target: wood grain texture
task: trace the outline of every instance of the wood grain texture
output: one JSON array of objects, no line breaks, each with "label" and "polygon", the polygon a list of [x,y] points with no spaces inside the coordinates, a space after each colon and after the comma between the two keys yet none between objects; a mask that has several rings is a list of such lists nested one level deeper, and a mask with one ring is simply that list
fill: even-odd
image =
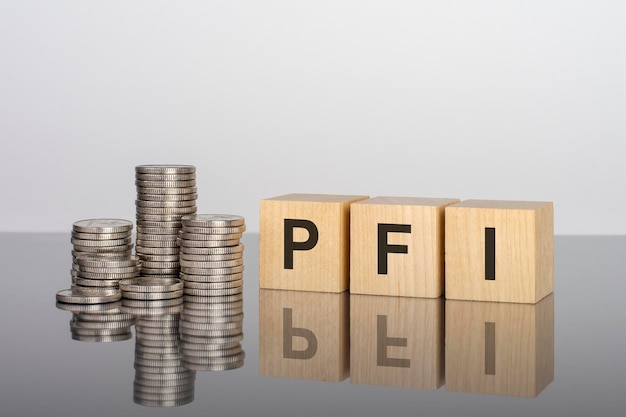
[{"label": "wood grain texture", "polygon": [[[350,219],[350,203],[368,198],[366,196],[308,194],[291,194],[262,200],[260,208],[260,288],[266,288],[329,292],[339,293],[349,289]],[[293,269],[286,269],[284,251],[285,246],[284,229],[284,219],[303,219],[314,223],[318,231],[318,242],[311,250],[293,250]],[[304,242],[309,238],[308,230],[301,228],[294,228],[293,241]]]},{"label": "wood grain texture", "polygon": [[[460,203],[447,206],[445,210],[445,295],[447,299],[455,299],[528,303],[535,303],[554,291],[554,251],[553,206],[551,202],[532,202],[477,200],[468,200]],[[495,280],[486,280],[485,228],[495,228]]]},{"label": "wood grain texture", "polygon": [[[350,363],[351,373],[350,382],[356,384],[366,384],[436,390],[443,384],[444,372],[444,302],[443,297],[435,299],[362,295],[350,295]],[[385,325],[383,333],[379,327],[379,317],[384,317],[383,321]],[[380,355],[385,355],[388,363],[380,362]],[[380,337],[397,338],[383,342]]]},{"label": "wood grain texture", "polygon": [[[349,295],[347,291],[340,294],[261,289],[259,295],[259,375],[334,382],[344,381],[349,375]],[[316,344],[315,354],[309,358],[301,358],[285,357],[284,346],[286,341],[294,352],[304,352],[311,347],[311,340],[314,336]],[[309,339],[299,335],[297,329],[291,334],[284,332],[285,309],[289,310],[291,328],[304,329],[304,333]]]},{"label": "wood grain texture", "polygon": [[[351,209],[351,217],[350,292],[356,294],[386,295],[436,298],[442,296],[444,291],[444,211],[446,206],[459,202],[459,199],[404,197],[377,197],[354,203]],[[388,232],[385,238],[389,245],[403,245],[407,253],[386,253],[386,273],[381,273],[379,267],[379,224],[410,225],[410,233],[402,232]]]},{"label": "wood grain texture", "polygon": [[[536,397],[554,378],[554,295],[552,294],[535,304],[506,303],[446,300],[445,311],[445,366],[446,391],[452,391],[509,396]],[[494,342],[492,347],[489,342],[490,337]]]}]

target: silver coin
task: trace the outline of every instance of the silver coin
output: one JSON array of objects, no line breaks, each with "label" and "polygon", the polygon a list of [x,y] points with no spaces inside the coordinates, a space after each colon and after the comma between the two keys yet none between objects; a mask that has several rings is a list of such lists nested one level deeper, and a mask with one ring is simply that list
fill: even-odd
[{"label": "silver coin", "polygon": [[102,260],[113,258],[119,259],[120,258],[127,258],[132,256],[132,245],[130,245],[130,249],[125,251],[121,251],[89,252],[72,249],[71,253],[74,261],[76,262],[78,258],[82,258],[88,256],[97,258]]},{"label": "silver coin", "polygon": [[[154,327],[158,328],[167,327],[178,327],[179,323],[179,314],[171,314],[169,315],[162,315],[158,317],[145,317],[137,319],[136,324],[139,327]],[[164,319],[165,316],[168,319]]]},{"label": "silver coin", "polygon": [[140,272],[138,271],[126,273],[96,273],[85,271],[79,270],[77,273],[77,277],[96,280],[118,280],[130,278],[135,278],[140,276]]},{"label": "silver coin", "polygon": [[79,316],[75,322],[80,328],[91,329],[126,329],[126,331],[130,331],[130,328],[134,322],[133,320],[104,322],[86,321],[82,320]]},{"label": "silver coin", "polygon": [[116,255],[122,254],[126,254],[130,255],[134,245],[132,244],[118,246],[104,247],[81,246],[74,244],[73,247],[75,251],[85,253],[93,253],[97,254],[106,253],[116,253]]},{"label": "silver coin", "polygon": [[155,261],[145,261],[141,264],[144,268],[159,269],[176,269],[180,268],[180,262],[176,261],[175,262]]},{"label": "silver coin", "polygon": [[139,233],[138,231],[137,236],[137,240],[142,242],[153,241],[161,242],[162,241],[176,241],[177,239],[177,235],[175,234],[153,234]]},{"label": "silver coin", "polygon": [[157,228],[150,228],[139,226],[137,228],[137,233],[143,235],[156,235],[161,236],[163,235],[168,236],[172,235],[177,236],[180,229],[178,228],[163,228],[165,227]]},{"label": "silver coin", "polygon": [[157,292],[157,293],[177,291],[183,289],[184,285],[183,281],[179,279],[170,278],[142,277],[140,278],[124,280],[120,281],[120,289],[124,292],[141,292],[152,293]]},{"label": "silver coin", "polygon": [[196,207],[196,200],[166,201],[152,201],[136,200],[135,204],[137,208],[183,208]]},{"label": "silver coin", "polygon": [[222,296],[238,294],[243,293],[243,289],[242,285],[237,287],[229,288],[205,289],[189,288],[185,288],[183,292],[187,295],[198,296],[210,297],[217,296]]},{"label": "silver coin", "polygon": [[[242,279],[238,280],[221,282],[215,282],[211,283],[199,282],[185,281],[184,285],[186,289],[212,290],[215,289],[231,288],[242,287],[243,285],[243,280]],[[187,293],[193,295],[203,295],[201,294],[195,294]]]},{"label": "silver coin", "polygon": [[137,255],[142,259],[143,255],[149,255],[153,256],[160,255],[175,255],[179,254],[179,247],[168,247],[162,248],[146,247],[138,245],[136,249]]},{"label": "silver coin", "polygon": [[183,358],[186,356],[205,358],[209,358],[222,357],[230,356],[238,354],[242,352],[242,348],[240,344],[237,344],[236,346],[228,348],[213,350],[191,350],[193,349],[184,350],[184,352],[181,351]]},{"label": "silver coin", "polygon": [[137,193],[137,199],[145,199],[144,194],[153,195],[170,195],[193,194],[197,194],[197,187],[192,187],[136,187]]},{"label": "silver coin", "polygon": [[146,164],[135,166],[135,170],[136,174],[192,174],[196,172],[196,167],[192,165],[168,164]]},{"label": "silver coin", "polygon": [[162,348],[137,345],[135,349],[135,353],[136,357],[140,357],[150,359],[180,359],[181,355],[178,348]]},{"label": "silver coin", "polygon": [[181,386],[185,386],[194,385],[195,381],[195,371],[188,371],[192,374],[186,378],[183,378],[167,380],[154,380],[146,379],[139,377],[135,376],[134,383],[140,385],[144,387],[165,388]]},{"label": "silver coin", "polygon": [[207,269],[222,268],[226,268],[235,267],[243,265],[243,258],[236,259],[224,261],[211,261],[213,262],[205,261],[190,261],[185,259],[181,259],[179,263],[181,267],[198,268]]},{"label": "silver coin", "polygon": [[242,253],[244,248],[243,244],[239,243],[239,244],[233,246],[229,246],[205,248],[181,247],[180,252],[186,255],[217,255],[238,253]]},{"label": "silver coin", "polygon": [[156,401],[149,400],[145,400],[134,396],[133,401],[137,404],[146,407],[164,408],[165,407],[177,407],[185,405],[193,402],[194,398],[193,396],[186,398],[178,400],[154,400]]},{"label": "silver coin", "polygon": [[243,252],[238,253],[217,255],[196,255],[184,253],[179,252],[179,260],[182,261],[207,262],[214,262],[223,261],[236,260],[243,259]]},{"label": "silver coin", "polygon": [[239,273],[222,275],[199,275],[189,274],[184,272],[180,272],[179,277],[186,282],[207,283],[212,283],[227,282],[239,280],[243,279],[243,273]]},{"label": "silver coin", "polygon": [[195,172],[193,173],[186,173],[164,174],[135,173],[135,179],[145,181],[182,181],[195,180],[196,176]]},{"label": "silver coin", "polygon": [[198,323],[206,323],[207,321],[214,322],[225,322],[243,320],[243,307],[236,308],[232,307],[227,309],[217,310],[202,310],[198,311],[196,309],[185,307],[181,313],[180,320],[191,321]]},{"label": "silver coin", "polygon": [[105,268],[112,268],[133,267],[138,265],[140,261],[138,257],[132,255],[113,257],[103,257],[96,254],[84,254],[77,257],[76,262],[78,265],[86,267]]},{"label": "silver coin", "polygon": [[118,289],[108,288],[80,287],[74,286],[70,289],[64,289],[56,293],[56,298],[59,302],[74,304],[93,304],[108,303],[120,300],[121,298],[121,291]]},{"label": "silver coin", "polygon": [[[174,262],[178,263],[178,267],[180,266],[179,259],[179,254],[171,255],[152,255],[142,254],[141,257],[142,261],[142,265],[148,264],[154,262]],[[150,267],[149,265],[145,267]]]},{"label": "silver coin", "polygon": [[239,334],[221,337],[217,336],[208,338],[209,337],[196,336],[181,334],[179,343],[186,342],[200,344],[209,345],[222,344],[226,344],[243,340],[243,333],[239,333]]},{"label": "silver coin", "polygon": [[94,273],[105,274],[122,274],[127,273],[140,272],[141,266],[139,265],[123,267],[94,267],[82,265],[78,265],[78,271]]},{"label": "silver coin", "polygon": [[71,243],[77,246],[107,247],[114,246],[118,246],[127,245],[131,243],[132,239],[130,236],[125,238],[120,239],[108,240],[87,240],[83,239],[71,238]]},{"label": "silver coin", "polygon": [[202,240],[204,241],[178,239],[177,241],[180,247],[189,248],[207,248],[226,247],[235,246],[240,243],[240,239],[224,240]]},{"label": "silver coin", "polygon": [[178,381],[190,379],[195,377],[195,373],[191,372],[193,371],[186,370],[176,373],[167,373],[161,374],[157,373],[143,372],[139,370],[136,370],[135,375],[135,380],[139,380],[146,381],[144,380],[161,381],[171,381],[178,380]]},{"label": "silver coin", "polygon": [[119,300],[118,302],[105,303],[95,304],[74,304],[61,302],[57,302],[56,305],[57,308],[65,311],[69,311],[76,314],[83,313],[91,313],[112,311],[117,309],[122,306]]},{"label": "silver coin", "polygon": [[199,198],[197,193],[175,194],[157,194],[137,193],[137,199],[144,202],[151,201],[159,202],[168,201],[195,201]]},{"label": "silver coin", "polygon": [[227,322],[218,323],[216,322],[193,322],[184,320],[180,320],[180,331],[182,334],[184,331],[188,335],[187,330],[212,331],[218,331],[239,330],[232,334],[237,334],[241,332],[243,327],[243,321]]},{"label": "silver coin", "polygon": [[[140,326],[136,326],[136,330],[140,337],[147,335],[170,336],[175,336],[179,334],[179,330],[178,326],[174,327],[160,327]],[[174,340],[176,337],[172,337],[168,339]],[[167,340],[163,338],[159,338],[162,340]]]},{"label": "silver coin", "polygon": [[72,231],[71,233],[71,237],[76,239],[89,240],[111,240],[122,239],[132,236],[132,231],[116,233],[83,233]]},{"label": "silver coin", "polygon": [[127,299],[144,300],[164,300],[182,297],[183,293],[183,290],[176,290],[178,291],[164,292],[140,292],[122,291],[122,296]]},{"label": "silver coin", "polygon": [[230,356],[212,357],[190,356],[184,358],[184,363],[204,364],[211,365],[226,364],[231,363],[235,363],[243,361],[245,357],[245,351],[241,350],[240,352]]},{"label": "silver coin", "polygon": [[140,403],[140,401],[157,401],[161,402],[180,401],[186,400],[193,399],[194,391],[192,390],[187,392],[169,393],[170,394],[160,393],[157,394],[153,393],[147,393],[139,391],[135,392],[133,397],[135,402]]},{"label": "silver coin", "polygon": [[104,218],[102,219],[87,219],[78,221],[73,224],[73,231],[83,233],[114,233],[127,232],[133,229],[133,222],[123,219],[112,219]]},{"label": "silver coin", "polygon": [[183,359],[185,354],[194,351],[190,356],[198,356],[201,352],[205,352],[222,351],[226,349],[230,349],[238,347],[240,348],[241,344],[240,342],[243,336],[242,334],[241,337],[237,336],[233,340],[229,342],[219,343],[212,343],[210,339],[203,339],[203,343],[196,343],[184,341],[180,340],[178,349],[183,355]]},{"label": "silver coin", "polygon": [[186,226],[183,228],[183,232],[194,234],[241,234],[246,231],[246,225],[240,225],[242,226],[230,227],[211,227],[207,228]]},{"label": "silver coin", "polygon": [[117,280],[88,279],[79,277],[73,277],[73,283],[79,286],[92,287],[100,287],[119,288],[119,281]]},{"label": "silver coin", "polygon": [[162,215],[148,214],[136,213],[136,218],[138,222],[141,221],[164,222],[175,222],[181,220],[179,219],[184,215],[180,214],[166,214]]},{"label": "silver coin", "polygon": [[191,227],[203,227],[207,228],[216,227],[233,227],[245,225],[245,220],[242,216],[226,214],[196,214],[186,216],[182,219],[183,225]]},{"label": "silver coin", "polygon": [[245,271],[243,265],[233,267],[223,268],[197,268],[185,267],[181,265],[180,271],[186,274],[197,275],[226,275],[238,273]]},{"label": "silver coin", "polygon": [[195,205],[190,207],[164,207],[160,208],[150,207],[136,207],[136,213],[143,215],[182,215],[197,212],[197,208]]},{"label": "silver coin", "polygon": [[136,179],[135,181],[135,185],[140,188],[187,188],[196,187],[196,180],[194,179],[187,180],[165,181],[156,181]]},{"label": "silver coin", "polygon": [[73,322],[70,322],[70,329],[72,334],[84,336],[109,336],[121,334],[125,334],[130,332],[130,326],[126,326],[122,328],[98,329],[90,328],[86,328],[79,325]]},{"label": "silver coin", "polygon": [[132,332],[127,333],[112,335],[107,335],[89,336],[76,334],[72,334],[71,337],[74,340],[85,342],[93,342],[97,343],[110,342],[116,342],[121,341],[128,340],[132,338]]},{"label": "silver coin", "polygon": [[[187,315],[210,316],[217,315],[223,315],[236,314],[243,311],[243,303],[241,300],[228,302],[220,302],[210,303],[205,301],[208,297],[198,297],[200,301],[185,300],[184,305],[184,313]],[[186,297],[192,297],[191,295]]]},{"label": "silver coin", "polygon": [[153,276],[157,275],[157,276],[177,278],[179,277],[179,268],[168,269],[164,268],[159,269],[151,268],[142,268],[141,276]]},{"label": "silver coin", "polygon": [[225,296],[213,296],[209,297],[188,295],[184,295],[184,302],[186,306],[187,303],[210,304],[214,303],[221,304],[229,303],[242,300],[244,296],[240,293],[241,294],[237,294]]},{"label": "silver coin", "polygon": [[189,240],[196,241],[224,241],[233,240],[237,239],[238,240],[242,238],[242,233],[230,234],[204,234],[188,233],[183,230],[180,235],[181,239],[189,241]]},{"label": "silver coin", "polygon": [[130,315],[131,314],[122,313],[120,309],[116,308],[114,312],[104,313],[85,313],[79,314],[79,318],[81,321],[100,322],[121,322],[125,321],[134,322],[134,316]]},{"label": "silver coin", "polygon": [[[183,303],[178,303],[180,304],[167,307],[158,307],[150,308],[127,306],[122,306],[121,309],[125,312],[133,315],[137,317],[144,317],[159,316],[165,314],[178,313],[183,310]],[[136,299],[131,301],[137,301]]]},{"label": "silver coin", "polygon": [[176,234],[181,229],[182,223],[178,220],[169,222],[137,220],[137,228],[164,228],[177,229]]},{"label": "silver coin", "polygon": [[167,247],[168,248],[173,248],[178,246],[177,241],[175,240],[147,240],[137,239],[136,242],[137,246],[145,248],[150,247],[163,248]]},{"label": "silver coin", "polygon": [[181,298],[172,298],[174,299],[149,300],[121,299],[121,307],[134,307],[146,309],[152,309],[166,307],[182,305],[183,301]]},{"label": "silver coin", "polygon": [[191,383],[191,384],[182,385],[170,387],[155,387],[145,386],[140,384],[134,383],[134,391],[149,394],[157,394],[161,393],[164,394],[171,394],[179,392],[185,392],[194,390],[195,384]]}]

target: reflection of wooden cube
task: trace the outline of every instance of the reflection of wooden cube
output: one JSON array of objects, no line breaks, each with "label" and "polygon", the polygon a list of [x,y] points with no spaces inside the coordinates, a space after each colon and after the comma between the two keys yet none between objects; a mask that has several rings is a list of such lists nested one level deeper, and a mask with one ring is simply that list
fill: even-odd
[{"label": "reflection of wooden cube", "polygon": [[535,397],[554,379],[554,295],[549,295],[536,304],[525,304],[447,300],[445,311],[445,338],[446,342],[445,365],[446,390],[453,391],[512,396]]},{"label": "reflection of wooden cube", "polygon": [[446,206],[460,201],[455,199],[418,198],[414,197],[378,197],[354,203],[351,207],[351,244],[350,293],[437,298],[444,294],[444,211]]},{"label": "reflection of wooden cube", "polygon": [[445,294],[448,299],[531,303],[535,303],[554,291],[554,254],[553,203],[543,202],[468,200],[446,207],[445,242]]},{"label": "reflection of wooden cube", "polygon": [[259,297],[259,375],[336,382],[344,381],[349,376],[349,312],[348,291],[339,294],[261,289]]},{"label": "reflection of wooden cube", "polygon": [[269,288],[329,292],[341,292],[349,289],[349,251],[350,203],[368,198],[363,196],[302,194],[290,194],[261,201],[260,218],[260,288]]},{"label": "reflection of wooden cube", "polygon": [[421,389],[437,389],[443,384],[444,370],[444,306],[443,297],[435,299],[361,295],[350,295],[350,353],[351,383],[403,387]]}]

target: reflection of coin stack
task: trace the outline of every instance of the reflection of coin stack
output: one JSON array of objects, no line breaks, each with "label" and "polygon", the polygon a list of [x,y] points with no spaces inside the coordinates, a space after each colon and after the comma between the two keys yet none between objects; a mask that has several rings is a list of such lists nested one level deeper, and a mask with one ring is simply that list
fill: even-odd
[{"label": "reflection of coin stack", "polygon": [[243,320],[242,300],[243,280],[243,247],[240,243],[240,239],[245,229],[244,219],[239,215],[192,215],[183,217],[179,242],[180,248],[181,277],[184,281],[185,302],[180,324],[180,346],[184,364],[187,368],[199,371],[213,371],[233,369],[243,366],[245,354],[241,347]]},{"label": "reflection of coin stack", "polygon": [[122,313],[119,308],[119,302],[114,303],[94,304],[73,304],[58,302],[57,307],[64,310],[70,311],[74,314],[70,324],[72,339],[80,341],[91,342],[113,342],[131,339],[132,335],[131,327],[134,322],[134,317],[129,314]]},{"label": "reflection of coin stack", "polygon": [[119,279],[139,276],[139,268],[138,259],[131,256],[133,245],[131,236],[133,224],[129,220],[113,219],[90,219],[78,221],[73,224],[72,238],[73,250],[72,281],[75,285],[94,287],[116,287]]},{"label": "reflection of coin stack", "polygon": [[137,232],[136,251],[142,262],[142,275],[153,275],[173,277],[178,277],[179,270],[178,247],[176,241],[178,233],[181,227],[181,216],[197,212],[196,204],[197,195],[195,167],[190,165],[141,165],[135,167],[137,193],[136,208]]},{"label": "reflection of coin stack", "polygon": [[[172,313],[173,309],[181,310],[182,303],[176,307],[167,306],[163,309],[166,313],[159,312],[158,308],[152,307],[153,301],[136,302],[134,309],[143,313],[136,320],[135,372],[134,391],[134,400],[137,404],[154,407],[161,407],[178,406],[192,402],[194,398],[195,372],[184,367],[179,349],[179,313]],[[140,303],[146,304],[144,308]]]}]

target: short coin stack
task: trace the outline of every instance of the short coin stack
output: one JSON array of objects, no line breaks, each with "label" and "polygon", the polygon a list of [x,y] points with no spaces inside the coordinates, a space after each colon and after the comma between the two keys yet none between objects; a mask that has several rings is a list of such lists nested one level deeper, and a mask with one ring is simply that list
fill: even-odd
[{"label": "short coin stack", "polygon": [[196,183],[196,168],[191,165],[140,165],[135,167],[137,196],[136,205],[137,233],[136,252],[142,262],[142,275],[174,277],[178,277],[179,271],[178,247],[176,243],[177,236],[181,226],[181,216],[196,213],[197,188]]},{"label": "short coin stack", "polygon": [[239,242],[245,229],[245,222],[242,216],[215,214],[200,214],[183,216],[179,242],[180,250],[181,277],[185,284],[185,302],[180,324],[181,350],[186,368],[201,371],[212,371],[234,369],[243,366],[245,353],[241,348],[240,342],[243,338],[243,313],[242,309],[243,287],[243,245]]},{"label": "short coin stack", "polygon": [[131,256],[133,246],[131,237],[133,225],[131,221],[120,219],[88,219],[78,221],[73,224],[72,236],[71,241],[73,246],[72,282],[77,285],[95,287],[115,287],[119,279],[139,276],[139,266],[138,259]]},{"label": "short coin stack", "polygon": [[176,299],[182,297],[184,283],[179,278],[158,277],[147,277],[134,278],[121,280],[119,287],[122,293],[122,297],[127,299],[147,301]]},{"label": "short coin stack", "polygon": [[136,329],[134,399],[135,403],[146,406],[161,407],[178,406],[192,402],[194,398],[195,372],[184,367],[182,363],[182,357],[179,351],[179,322],[180,314],[176,313],[171,314],[144,315],[137,317],[135,325]]}]

